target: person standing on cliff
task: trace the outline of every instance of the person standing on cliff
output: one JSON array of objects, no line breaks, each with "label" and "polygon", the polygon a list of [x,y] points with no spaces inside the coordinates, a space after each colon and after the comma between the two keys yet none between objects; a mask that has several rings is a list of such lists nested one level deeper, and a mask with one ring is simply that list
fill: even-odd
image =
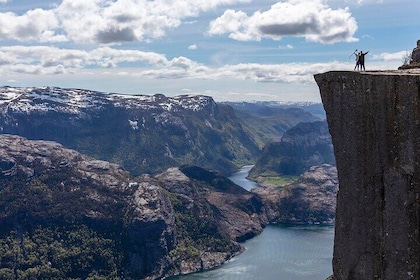
[{"label": "person standing on cliff", "polygon": [[364,53],[362,52],[364,51],[360,51],[359,56],[359,61],[360,69],[361,71],[363,67],[363,71],[365,71],[365,63],[364,65],[365,59],[365,55],[369,53],[369,51],[368,51]]},{"label": "person standing on cliff", "polygon": [[356,64],[354,70],[355,71],[356,69],[359,70],[360,62],[360,53],[362,52],[357,53],[357,49],[354,53],[354,54],[356,58]]}]

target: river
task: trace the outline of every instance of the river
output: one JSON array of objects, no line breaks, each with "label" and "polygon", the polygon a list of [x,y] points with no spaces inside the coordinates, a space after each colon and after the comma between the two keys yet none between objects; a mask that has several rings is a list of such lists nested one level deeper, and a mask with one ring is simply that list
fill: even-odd
[{"label": "river", "polygon": [[[334,230],[334,226],[323,226],[319,225],[301,226],[270,225],[266,227],[261,234],[241,244],[247,249],[242,253],[223,265],[209,271],[171,278],[181,280],[213,279],[230,280],[252,280],[256,279],[267,280],[323,280],[332,274],[332,261]],[[257,184],[246,179],[248,173],[252,166],[245,166],[238,172],[229,177],[232,181],[248,190],[257,186]]]}]

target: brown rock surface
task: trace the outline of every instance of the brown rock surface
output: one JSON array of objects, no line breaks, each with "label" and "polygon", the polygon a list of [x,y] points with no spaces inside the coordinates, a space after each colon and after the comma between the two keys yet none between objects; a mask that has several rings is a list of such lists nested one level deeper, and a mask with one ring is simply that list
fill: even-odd
[{"label": "brown rock surface", "polygon": [[340,188],[338,192],[333,266],[334,280],[350,279],[420,279],[420,99],[420,71],[416,70],[403,71],[367,72],[329,72],[315,75],[326,112],[335,152]]},{"label": "brown rock surface", "polygon": [[418,40],[417,43],[417,47],[413,49],[412,54],[411,56],[412,60],[411,62],[416,63],[420,63],[420,40]]},{"label": "brown rock surface", "polygon": [[303,224],[311,224],[316,223],[329,224],[334,223],[336,204],[336,195],[338,187],[337,174],[336,167],[328,164],[322,164],[324,165],[311,167],[310,170],[301,175],[298,182],[282,187],[266,184],[261,187],[253,189],[252,192],[257,193],[262,199],[265,205],[268,219],[274,223]]}]

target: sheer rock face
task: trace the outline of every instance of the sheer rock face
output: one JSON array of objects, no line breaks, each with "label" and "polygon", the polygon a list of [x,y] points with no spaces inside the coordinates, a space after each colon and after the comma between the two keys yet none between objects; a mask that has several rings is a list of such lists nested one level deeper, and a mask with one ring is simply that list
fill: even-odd
[{"label": "sheer rock face", "polygon": [[330,72],[314,75],[319,87],[334,147],[340,187],[337,200],[336,227],[333,263],[334,279],[420,279],[420,273],[420,135],[420,71],[405,71],[367,72]]}]

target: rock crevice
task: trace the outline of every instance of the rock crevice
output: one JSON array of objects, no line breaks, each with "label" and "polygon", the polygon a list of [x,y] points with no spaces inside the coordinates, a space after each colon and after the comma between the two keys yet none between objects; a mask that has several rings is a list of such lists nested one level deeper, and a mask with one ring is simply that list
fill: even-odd
[{"label": "rock crevice", "polygon": [[337,199],[336,228],[333,263],[334,279],[420,279],[420,199],[420,93],[419,89],[420,79],[420,70],[408,71],[360,72],[329,72],[315,75],[315,79],[318,84],[326,113],[335,153],[340,186]]}]

